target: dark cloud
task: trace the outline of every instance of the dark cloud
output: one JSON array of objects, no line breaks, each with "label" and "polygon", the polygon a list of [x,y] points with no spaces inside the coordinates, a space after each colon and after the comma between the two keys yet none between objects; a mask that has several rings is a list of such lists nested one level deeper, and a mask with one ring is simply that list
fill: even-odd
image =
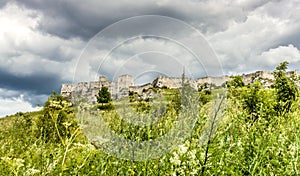
[{"label": "dark cloud", "polygon": [[76,2],[55,0],[51,1],[43,1],[21,0],[18,3],[23,5],[27,8],[37,10],[43,13],[43,20],[39,23],[39,28],[44,31],[53,35],[68,39],[74,37],[79,37],[85,40],[88,40],[97,33],[106,27],[120,20],[130,17],[140,15],[160,15],[173,17],[183,19],[183,15],[178,10],[163,7],[159,7],[154,3],[144,3],[140,4],[133,2],[122,3],[109,1],[105,3],[99,1],[97,2],[92,1],[86,2],[78,1]]},{"label": "dark cloud", "polygon": [[17,75],[11,74],[11,73],[4,70],[0,70],[0,87],[3,88],[11,90],[19,91],[30,92],[34,94],[49,94],[54,90],[59,91],[60,89],[61,83],[63,82],[58,75],[40,74],[35,73],[34,75],[22,76],[24,75]]},{"label": "dark cloud", "polygon": [[0,9],[4,7],[9,1],[10,0],[0,0]]},{"label": "dark cloud", "polygon": [[298,29],[293,32],[289,33],[285,36],[280,38],[279,43],[278,41],[277,45],[276,45],[272,47],[277,47],[279,46],[292,44],[296,47],[300,49],[300,32],[299,34],[300,26],[299,29]]},{"label": "dark cloud", "polygon": [[0,99],[13,99],[22,95],[24,101],[26,101],[35,106],[38,104],[43,105],[47,99],[47,97],[51,94],[53,90],[60,93],[61,83],[67,81],[61,79],[59,75],[41,74],[37,74],[25,76],[12,74],[4,70],[0,70]]},{"label": "dark cloud", "polygon": [[17,0],[18,3],[23,5],[28,8],[40,11],[43,15],[43,20],[39,23],[39,27],[41,30],[54,35],[68,39],[75,37],[79,37],[85,40],[88,40],[97,33],[114,22],[134,16],[143,15],[159,15],[171,17],[179,19],[191,24],[204,33],[211,33],[226,30],[233,21],[242,22],[247,19],[247,15],[250,11],[259,7],[268,2],[267,0],[259,1],[251,1],[250,3],[242,4],[227,3],[215,1],[188,1],[184,2],[180,1],[168,1],[164,2],[156,1],[115,1],[115,0],[103,2],[104,1],[87,1],[83,2],[78,0],[76,1],[63,1],[57,0],[45,1]]},{"label": "dark cloud", "polygon": [[[53,89],[59,92],[61,84],[71,82],[72,72],[75,63],[85,45],[95,34],[116,22],[130,17],[142,15],[160,15],[179,19],[193,26],[206,36],[222,61],[224,72],[249,72],[259,69],[273,69],[275,62],[270,58],[278,53],[284,56],[292,52],[297,56],[296,48],[300,48],[300,39],[299,30],[300,18],[297,8],[299,9],[299,2],[295,1],[275,0],[245,0],[241,1],[197,0],[184,1],[178,0],[131,1],[127,0],[116,0],[104,1],[90,0],[86,1],[72,0],[51,0],[47,1],[33,0],[16,0],[12,1],[0,0],[1,25],[0,32],[0,69],[0,99],[19,97],[22,93],[24,99],[34,105],[46,99]],[[139,24],[135,23],[128,23],[119,28],[109,28],[95,48],[99,50],[100,55],[115,46],[117,39],[124,40],[129,36],[146,33],[150,35],[154,31],[161,31],[162,35],[166,33],[178,40],[189,38],[184,35],[190,34],[175,25],[167,24],[163,21],[155,20],[155,22],[150,20]],[[137,71],[143,65],[149,69],[139,75],[135,75],[138,83],[157,75],[157,67],[150,68],[153,56],[159,60],[159,55],[148,54],[149,60],[146,55],[136,60],[132,59],[129,70]],[[98,70],[99,59],[89,57],[94,54],[88,51],[87,60],[83,62],[81,71],[89,73],[100,73],[112,78],[119,62],[115,59],[107,64],[108,69]],[[128,58],[134,53],[153,46],[165,48],[169,46],[155,43],[148,46],[138,43],[133,47],[128,43],[123,43],[129,47],[119,51],[121,58]],[[299,65],[300,61],[290,59],[295,62],[292,67]],[[169,63],[165,57],[161,57],[165,64]],[[198,45],[188,40],[187,43]],[[130,52],[130,47],[135,52]],[[181,66],[176,69],[181,71]],[[294,47],[288,47],[291,43]],[[145,43],[147,38],[143,38]]]}]

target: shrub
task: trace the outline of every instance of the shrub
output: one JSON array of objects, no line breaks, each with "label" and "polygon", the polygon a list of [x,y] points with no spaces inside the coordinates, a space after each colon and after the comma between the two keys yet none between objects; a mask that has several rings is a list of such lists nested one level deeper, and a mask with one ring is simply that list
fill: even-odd
[{"label": "shrub", "polygon": [[37,121],[37,134],[36,132],[37,137],[41,137],[42,138],[47,142],[62,142],[63,144],[64,139],[71,136],[72,130],[73,132],[76,127],[77,129],[77,122],[75,119],[74,111],[72,107],[72,103],[69,102],[60,95],[55,92],[53,92],[53,93],[48,99],[44,106],[43,111],[43,115],[39,116],[38,120]]}]

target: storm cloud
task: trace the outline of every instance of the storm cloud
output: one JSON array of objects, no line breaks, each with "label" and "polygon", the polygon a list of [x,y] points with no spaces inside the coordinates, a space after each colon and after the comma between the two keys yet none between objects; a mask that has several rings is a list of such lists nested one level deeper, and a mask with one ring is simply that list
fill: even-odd
[{"label": "storm cloud", "polygon": [[[222,73],[229,74],[243,73],[258,70],[272,70],[278,64],[284,60],[290,62],[291,69],[297,69],[300,65],[300,12],[300,2],[296,0],[193,0],[186,1],[176,0],[156,0],[152,1],[144,0],[139,1],[121,0],[102,1],[90,0],[86,1],[72,0],[63,1],[59,0],[44,1],[30,0],[18,0],[8,1],[0,0],[0,112],[0,116],[17,112],[17,108],[9,108],[10,104],[16,101],[20,110],[28,109],[33,111],[37,104],[42,104],[53,89],[59,92],[61,83],[72,83],[76,75],[80,70],[83,74],[81,81],[95,80],[98,74],[105,74],[112,80],[116,75],[128,72],[134,75],[138,83],[143,83],[160,74],[172,76],[177,76],[183,71],[183,66],[189,64],[194,66],[190,70],[196,77],[206,74],[201,66],[192,61],[191,53],[185,52],[180,43],[174,44],[172,38],[187,44],[195,50],[199,44],[191,39],[197,34],[181,28],[177,25],[166,24],[163,20],[148,21],[140,24],[132,23],[113,30],[114,24],[125,23],[124,19],[145,15],[162,16],[166,18],[177,19],[199,32],[214,51],[222,68]],[[173,37],[169,39],[160,37],[138,37],[144,34],[150,34],[158,30],[162,36],[168,35]],[[205,59],[203,54],[202,60],[207,70],[217,62]],[[132,42],[128,42],[128,36],[136,36]],[[112,51],[112,47],[116,47],[119,41],[123,45]],[[94,47],[88,47],[92,42]],[[103,38],[96,38],[99,34]],[[107,57],[105,53],[111,53]],[[103,62],[105,56],[107,60]]]}]

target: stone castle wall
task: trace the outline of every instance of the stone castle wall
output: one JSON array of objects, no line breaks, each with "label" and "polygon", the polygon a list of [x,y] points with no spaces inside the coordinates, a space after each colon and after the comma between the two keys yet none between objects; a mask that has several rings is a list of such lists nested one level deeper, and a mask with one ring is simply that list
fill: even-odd
[{"label": "stone castle wall", "polygon": [[139,94],[140,96],[143,92],[143,91],[147,90],[153,87],[154,86],[150,83],[148,83],[143,85],[137,86],[131,86],[129,87],[129,91],[135,92]]},{"label": "stone castle wall", "polygon": [[[102,86],[108,87],[109,92],[110,92],[113,99],[116,99],[128,96],[129,91],[132,91],[142,95],[144,91],[149,89],[153,87],[164,88],[162,87],[173,88],[180,88],[182,84],[182,78],[171,77],[161,76],[157,77],[153,82],[144,85],[136,86],[134,85],[134,81],[132,76],[126,74],[119,76],[117,82],[109,81],[103,76],[100,76],[98,81],[88,82],[83,82],[76,84],[63,84],[61,89],[61,93],[63,97],[71,98],[75,96],[79,96],[85,98],[92,103],[96,103],[96,97],[98,93]],[[208,84],[212,89],[223,86],[226,82],[230,80],[230,76],[211,77],[209,76],[194,80],[185,78],[185,81],[190,84],[191,87],[197,90],[199,88],[204,84]],[[273,73],[268,71],[258,71],[253,73],[241,75],[243,81],[245,85],[252,84],[257,80],[261,81],[262,85],[265,87],[270,87],[275,79]],[[299,76],[299,71],[290,71],[285,74],[288,76],[295,74]]]},{"label": "stone castle wall", "polygon": [[134,86],[134,84],[132,76],[128,75],[123,75],[118,78],[118,82],[108,81],[105,76],[100,76],[98,81],[88,82],[81,82],[77,84],[63,84],[61,90],[61,95],[67,98],[78,97],[86,98],[88,102],[92,103],[96,103],[97,99],[96,97],[98,93],[102,86],[103,86],[107,87],[109,92],[111,93],[111,97],[114,99],[124,97],[122,96],[127,96],[128,92],[130,86]]},{"label": "stone castle wall", "polygon": [[205,83],[214,85],[215,86],[219,87],[223,85],[226,81],[230,80],[230,77],[228,76],[221,76],[219,77],[209,77],[199,78],[197,81],[197,86],[205,84]]},{"label": "stone castle wall", "polygon": [[245,84],[246,85],[254,83],[255,81],[259,79],[263,79],[265,83],[266,82],[271,83],[275,79],[273,73],[269,71],[256,71],[258,72],[247,74],[243,74],[242,77],[243,81]]},{"label": "stone castle wall", "polygon": [[173,88],[177,88],[181,86],[182,82],[182,78],[167,77],[165,76],[160,76],[156,78],[153,83],[154,86],[160,88],[164,87]]}]

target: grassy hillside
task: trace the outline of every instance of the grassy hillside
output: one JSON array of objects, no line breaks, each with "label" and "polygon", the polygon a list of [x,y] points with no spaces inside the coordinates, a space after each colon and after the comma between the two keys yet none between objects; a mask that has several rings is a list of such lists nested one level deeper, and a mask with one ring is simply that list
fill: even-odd
[{"label": "grassy hillside", "polygon": [[[121,116],[120,112],[125,114],[130,112],[123,111],[121,102],[109,109],[98,111],[97,107],[85,105],[80,114],[84,119],[76,117],[74,107],[60,96],[55,94],[50,96],[42,111],[30,113],[19,113],[15,115],[0,119],[0,175],[299,175],[300,167],[299,150],[300,140],[300,98],[294,80],[286,77],[280,73],[271,89],[264,89],[258,81],[250,86],[240,84],[238,76],[228,83],[228,95],[222,104],[221,111],[216,108],[212,109],[214,97],[214,93],[220,93],[220,89],[213,92],[207,91],[197,92],[200,108],[196,123],[189,137],[165,155],[156,159],[141,161],[124,160],[109,155],[97,148],[102,147],[87,139],[87,128],[78,125],[78,120],[97,120],[100,116],[110,128],[127,139],[138,141],[145,141],[158,138],[172,129],[180,114],[182,96],[175,90],[163,90],[167,100],[166,111],[162,112],[159,120],[151,125],[142,128],[124,121]],[[140,101],[128,103],[134,112],[141,114],[155,113],[147,107],[155,107],[155,102]],[[204,133],[209,134],[203,137]]]}]

